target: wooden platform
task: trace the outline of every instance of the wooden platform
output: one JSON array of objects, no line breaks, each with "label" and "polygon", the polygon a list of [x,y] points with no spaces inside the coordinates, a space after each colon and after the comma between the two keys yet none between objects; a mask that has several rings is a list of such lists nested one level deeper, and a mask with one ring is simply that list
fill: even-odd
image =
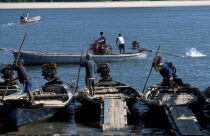
[{"label": "wooden platform", "polygon": [[155,99],[154,97],[155,101],[156,101],[160,104],[170,106],[182,105],[186,105],[190,102],[193,101],[194,97],[194,96],[191,95],[186,93],[182,93],[178,94],[174,93],[160,93],[157,95],[155,95]]},{"label": "wooden platform", "polygon": [[126,130],[127,122],[127,117],[126,102],[122,99],[106,99],[108,98],[104,99],[103,103],[101,103],[101,123],[103,131],[116,131],[114,130],[120,131],[124,131]]},{"label": "wooden platform", "polygon": [[170,106],[172,107],[165,108],[165,111],[173,129],[174,129],[177,136],[201,136],[203,135],[201,131],[202,130],[199,125],[197,120],[191,110],[185,106]]}]

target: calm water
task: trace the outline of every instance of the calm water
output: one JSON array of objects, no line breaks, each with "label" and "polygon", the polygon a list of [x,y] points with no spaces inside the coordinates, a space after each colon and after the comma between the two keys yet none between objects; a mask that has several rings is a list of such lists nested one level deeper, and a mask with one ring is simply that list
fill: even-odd
[{"label": "calm water", "polygon": [[[92,9],[46,9],[34,10],[30,9],[26,10],[0,10],[0,14],[1,18],[0,23],[0,48],[6,48],[18,50],[26,31],[28,34],[22,50],[26,51],[56,53],[81,53],[82,50],[86,50],[96,37],[97,40],[100,31],[104,32],[107,39],[107,43],[113,43],[113,52],[117,53],[119,52],[115,44],[115,40],[120,32],[124,37],[126,44],[126,52],[134,52],[130,49],[132,41],[139,40],[141,45],[145,48],[155,50],[160,46],[160,51],[180,55],[185,55],[191,53],[191,57],[186,57],[180,58],[163,54],[163,61],[172,61],[177,69],[177,74],[182,80],[200,88],[202,90],[209,86],[210,72],[209,58],[210,54],[210,7],[161,7],[157,8],[122,8]],[[41,134],[103,134],[94,122],[82,120],[75,119],[76,113],[80,111],[81,107],[78,103],[77,106],[70,106],[65,121],[56,120],[33,124],[22,128],[18,131],[8,133],[11,134],[33,134],[38,132]],[[151,67],[151,63],[155,54],[148,52],[148,59],[140,60],[130,60],[110,63],[111,70],[110,74],[114,80],[123,82],[131,85],[140,91],[142,91]],[[163,135],[168,135],[167,125],[155,125],[155,123],[145,123],[145,119],[151,116],[146,106],[139,102],[133,108],[135,119],[131,119],[130,128],[128,133]],[[59,65],[58,70],[58,76],[65,81],[69,82],[77,79],[78,65]],[[39,23],[23,24],[18,24],[19,17],[26,11],[30,12],[30,17],[41,16],[42,18]],[[41,77],[41,66],[27,66],[27,71],[31,77]],[[10,63],[14,61],[12,53],[0,50],[1,56],[0,63]],[[147,87],[159,82],[162,80],[161,76],[157,73],[153,71],[148,82]],[[33,80],[33,88],[39,87],[47,81],[41,79]],[[85,85],[84,78],[85,72],[82,68],[79,84],[80,88]]]}]

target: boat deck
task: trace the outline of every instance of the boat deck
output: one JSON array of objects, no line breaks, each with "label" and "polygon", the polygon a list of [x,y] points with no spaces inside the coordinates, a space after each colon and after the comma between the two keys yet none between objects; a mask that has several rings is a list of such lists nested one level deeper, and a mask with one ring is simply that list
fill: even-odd
[{"label": "boat deck", "polygon": [[186,88],[184,87],[180,87],[180,89],[176,88],[175,93],[170,87],[160,86],[154,86],[149,88],[151,89],[145,94],[145,98],[149,99],[148,100],[147,103],[145,99],[145,103],[146,103],[152,106],[153,105],[160,106],[164,107],[165,112],[170,123],[174,131],[177,136],[202,136],[202,129],[198,123],[198,122],[195,116],[189,106],[191,103],[195,102],[203,96],[199,93],[199,92],[198,88],[194,87],[190,87]]},{"label": "boat deck", "polygon": [[158,93],[160,94],[156,94],[154,98],[154,100],[158,103],[162,105],[174,106],[179,105],[185,105],[192,101],[194,98],[193,96],[187,93],[182,93],[178,94],[174,93]]}]

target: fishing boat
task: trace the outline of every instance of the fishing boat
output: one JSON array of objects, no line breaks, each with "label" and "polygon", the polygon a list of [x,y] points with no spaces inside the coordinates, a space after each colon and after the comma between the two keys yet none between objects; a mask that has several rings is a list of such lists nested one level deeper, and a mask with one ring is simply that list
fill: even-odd
[{"label": "fishing boat", "polygon": [[[68,54],[50,53],[43,53],[33,52],[21,51],[20,58],[24,59],[24,63],[27,65],[44,64],[48,63],[65,64],[76,64],[80,63],[81,54]],[[125,60],[130,59],[145,59],[147,55],[146,52],[142,51],[142,52],[131,53],[119,54],[98,55],[92,55],[91,58],[93,61],[98,62],[112,62]],[[11,51],[14,55],[15,59],[18,55],[18,51],[16,50],[7,49],[3,48],[0,48],[0,50],[9,51]],[[82,57],[82,60],[84,63],[85,59],[85,53]]]},{"label": "fishing boat", "polygon": [[41,18],[40,16],[38,16],[28,19],[23,18],[25,17],[21,17],[19,23],[21,24],[30,23],[34,23],[38,22]]},{"label": "fishing boat", "polygon": [[131,86],[121,82],[113,81],[108,72],[109,72],[109,67],[108,63],[99,63],[98,66],[98,74],[99,72],[101,77],[102,77],[100,81],[94,85],[95,93],[94,97],[90,95],[89,90],[87,87],[82,88],[75,96],[76,100],[87,107],[98,107],[103,99],[108,98],[125,98],[128,105],[132,105],[136,103],[138,101],[137,97],[138,95],[138,91]]},{"label": "fishing boat", "polygon": [[104,62],[100,62],[102,63],[98,63],[98,70],[97,72],[99,73],[101,77],[100,81],[95,84],[94,86],[89,88],[85,87],[75,94],[75,99],[82,104],[84,109],[88,109],[88,111],[94,111],[95,118],[100,119],[100,123],[102,127],[103,131],[113,131],[117,130],[119,131],[123,131],[126,129],[127,125],[127,113],[129,112],[129,108],[138,101],[137,96],[138,98],[138,91],[131,86],[121,82],[113,81],[109,74],[110,69],[108,63]]},{"label": "fishing boat", "polygon": [[[143,94],[143,98],[142,101],[147,105],[152,108],[156,107],[157,108],[168,106],[181,105],[189,105],[197,102],[202,103],[204,103],[206,99],[206,97],[205,97],[200,89],[196,87],[186,83],[183,83],[181,79],[179,78],[174,78],[174,82],[180,87],[176,88],[172,88],[166,81],[164,81],[158,84],[156,84],[148,88],[148,90]],[[178,101],[178,99],[182,99],[183,97],[187,97],[182,101]],[[177,99],[177,100],[175,99],[176,97]],[[174,93],[175,92],[177,93]]]},{"label": "fishing boat", "polygon": [[6,99],[2,101],[1,100],[0,111],[6,113],[16,126],[19,127],[30,123],[48,119],[52,117],[54,115],[61,110],[66,108],[72,103],[73,99],[73,95],[71,91],[70,87],[63,83],[59,78],[55,76],[56,72],[55,64],[48,64],[50,65],[45,64],[44,66],[43,73],[44,78],[48,80],[48,81],[45,85],[40,88],[36,89],[33,93],[34,97],[34,104],[32,105],[29,103],[28,96],[24,96],[20,98],[16,99],[10,98],[12,99]]},{"label": "fishing boat", "polygon": [[203,129],[200,125],[200,123],[204,120],[199,120],[201,116],[198,114],[202,112],[202,108],[206,101],[206,99],[199,88],[196,87],[186,83],[183,83],[181,79],[179,78],[174,78],[174,82],[178,85],[173,87],[172,87],[167,83],[169,82],[163,81],[162,83],[156,84],[148,88],[148,90],[144,93],[143,94],[141,101],[143,102],[153,111],[154,115],[158,115],[157,113],[162,113],[159,115],[164,115],[165,116],[161,119],[164,120],[168,120],[167,122],[171,127],[171,128],[176,136],[180,136],[180,135],[184,136],[186,135],[188,136],[203,135]]}]

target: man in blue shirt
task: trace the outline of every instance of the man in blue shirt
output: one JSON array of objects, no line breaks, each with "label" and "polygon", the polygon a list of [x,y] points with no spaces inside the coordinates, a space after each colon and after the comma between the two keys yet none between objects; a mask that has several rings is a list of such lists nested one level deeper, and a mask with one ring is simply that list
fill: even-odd
[{"label": "man in blue shirt", "polygon": [[173,73],[172,69],[168,67],[168,65],[163,62],[162,61],[162,56],[156,56],[158,57],[154,58],[155,60],[152,65],[155,69],[157,73],[159,70],[160,75],[163,77],[164,81],[168,81],[169,84],[172,88],[174,92],[174,86],[172,85],[176,85],[178,87],[174,81],[173,80]]},{"label": "man in blue shirt", "polygon": [[29,95],[29,97],[30,103],[33,104],[34,102],[34,98],[32,90],[32,83],[31,79],[27,74],[25,67],[23,66],[24,62],[23,58],[22,60],[21,58],[18,62],[18,64],[15,68],[15,69],[17,72],[17,76],[14,80],[20,79],[19,80],[19,81],[22,85],[23,83],[24,91],[25,92]]},{"label": "man in blue shirt", "polygon": [[83,67],[85,67],[86,71],[86,75],[85,79],[87,88],[89,89],[91,97],[92,96],[94,96],[94,90],[95,92],[94,87],[94,85],[95,75],[97,71],[97,66],[95,62],[91,60],[91,55],[89,54],[86,55],[86,61],[80,65]]}]

